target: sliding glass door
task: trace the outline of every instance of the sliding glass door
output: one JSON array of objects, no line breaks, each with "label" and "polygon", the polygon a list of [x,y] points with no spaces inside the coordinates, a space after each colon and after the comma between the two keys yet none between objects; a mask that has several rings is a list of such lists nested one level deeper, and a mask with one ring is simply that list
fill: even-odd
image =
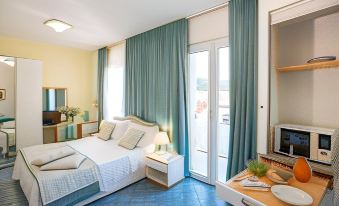
[{"label": "sliding glass door", "polygon": [[224,45],[217,45],[216,49],[217,53],[217,71],[218,75],[217,82],[218,80],[217,91],[217,136],[217,180],[222,182],[226,182],[226,176],[228,157],[229,134],[230,124],[229,87],[229,48]]},{"label": "sliding glass door", "polygon": [[228,48],[225,40],[219,40],[190,46],[189,63],[189,116],[190,156],[190,170],[192,177],[213,185],[215,180],[226,181],[227,156],[229,125],[229,109],[228,64],[229,60],[228,55]]},{"label": "sliding glass door", "polygon": [[191,171],[198,175],[202,178],[207,178],[208,174],[208,151],[209,129],[209,51],[196,51],[198,52],[191,53],[189,57],[190,65],[190,122],[190,126],[191,164]]}]

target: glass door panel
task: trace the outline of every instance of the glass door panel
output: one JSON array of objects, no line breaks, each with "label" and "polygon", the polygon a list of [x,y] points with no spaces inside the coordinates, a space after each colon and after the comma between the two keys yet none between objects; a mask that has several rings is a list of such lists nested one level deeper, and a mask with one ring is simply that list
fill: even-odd
[{"label": "glass door panel", "polygon": [[191,53],[189,56],[190,68],[189,66],[190,80],[190,171],[194,173],[203,177],[208,177],[208,156],[209,122],[209,51],[199,51],[201,52]]},{"label": "glass door panel", "polygon": [[217,71],[219,75],[218,80],[218,90],[217,99],[218,97],[217,106],[218,121],[217,132],[217,143],[218,147],[217,160],[217,180],[222,182],[226,182],[226,174],[228,159],[229,132],[230,128],[230,121],[229,116],[230,118],[229,83],[229,47],[220,47],[216,49],[217,53]]}]

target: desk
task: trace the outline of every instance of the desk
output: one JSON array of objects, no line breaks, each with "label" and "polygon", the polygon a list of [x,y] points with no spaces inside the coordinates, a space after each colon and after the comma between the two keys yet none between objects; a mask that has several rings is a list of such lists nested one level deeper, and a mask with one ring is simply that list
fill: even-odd
[{"label": "desk", "polygon": [[89,121],[87,122],[63,122],[58,124],[52,125],[47,125],[43,126],[43,140],[44,144],[58,142],[67,141],[81,138],[89,135],[98,131],[98,122],[96,121]]},{"label": "desk", "polygon": [[[234,205],[239,205],[262,206],[268,206],[272,205],[277,206],[289,206],[289,204],[283,202],[278,199],[269,191],[265,192],[261,191],[253,191],[244,189],[238,184],[240,183],[233,180],[249,172],[245,170],[229,180],[225,183],[217,182],[216,184],[216,188],[218,196],[225,201],[230,203]],[[312,206],[317,206],[321,201],[326,192],[326,191],[330,184],[331,179],[324,177],[316,176],[312,176],[311,180],[307,183],[303,183],[299,182],[293,178],[289,180],[289,185],[300,189],[308,193],[313,198],[313,202]],[[275,184],[270,180],[267,177],[263,177],[259,180],[272,186]]]}]

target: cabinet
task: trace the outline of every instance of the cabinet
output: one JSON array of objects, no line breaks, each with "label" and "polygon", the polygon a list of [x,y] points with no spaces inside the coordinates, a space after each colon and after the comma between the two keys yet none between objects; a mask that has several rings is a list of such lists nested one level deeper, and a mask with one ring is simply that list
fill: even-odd
[{"label": "cabinet", "polygon": [[170,187],[182,180],[184,177],[184,157],[180,155],[174,154],[172,156],[170,160],[166,160],[161,157],[162,156],[155,153],[146,156],[146,176],[150,179],[166,187]]},{"label": "cabinet", "polygon": [[89,121],[85,122],[65,122],[53,125],[44,126],[43,129],[43,144],[52,143],[66,141],[73,140],[81,138],[88,136],[93,133],[96,133],[98,130],[98,121]]}]

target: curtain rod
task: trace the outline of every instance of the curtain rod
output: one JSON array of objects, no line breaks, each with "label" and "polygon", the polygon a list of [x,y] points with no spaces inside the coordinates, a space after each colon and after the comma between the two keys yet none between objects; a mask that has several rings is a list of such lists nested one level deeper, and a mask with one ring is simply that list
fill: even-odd
[{"label": "curtain rod", "polygon": [[[219,9],[224,8],[228,6],[228,2],[231,0],[228,0],[228,1],[222,4],[216,6],[199,12],[194,14],[187,17],[185,18],[187,19],[191,19],[205,14],[210,13]],[[106,47],[109,49],[110,48],[118,45],[125,42],[125,40],[121,40],[121,41],[114,43]]]},{"label": "curtain rod", "polygon": [[228,5],[229,0],[228,1],[224,3],[214,7],[204,10],[194,14],[187,17],[185,18],[187,19],[191,19],[205,14],[210,13],[219,9],[227,7]]}]

